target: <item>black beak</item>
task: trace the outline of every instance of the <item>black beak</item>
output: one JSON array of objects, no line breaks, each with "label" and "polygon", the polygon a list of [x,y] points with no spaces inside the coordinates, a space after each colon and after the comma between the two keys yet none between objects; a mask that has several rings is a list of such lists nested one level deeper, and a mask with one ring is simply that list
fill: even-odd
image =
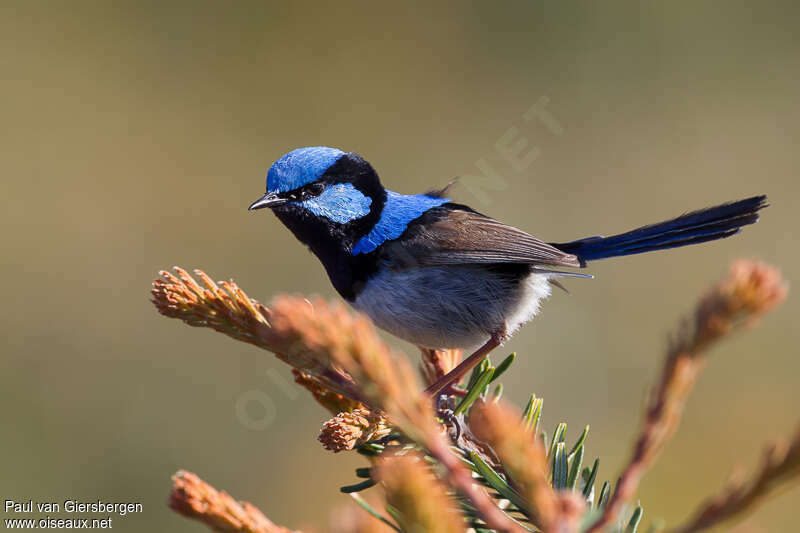
[{"label": "black beak", "polygon": [[273,208],[288,202],[287,199],[278,197],[275,193],[266,193],[263,197],[257,200],[251,204],[248,208],[248,210],[253,210],[265,208]]}]

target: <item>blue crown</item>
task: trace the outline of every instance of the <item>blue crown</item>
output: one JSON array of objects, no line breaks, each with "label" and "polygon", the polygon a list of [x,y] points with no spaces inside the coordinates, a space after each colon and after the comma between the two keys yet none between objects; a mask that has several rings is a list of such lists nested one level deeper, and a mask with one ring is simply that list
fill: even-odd
[{"label": "blue crown", "polygon": [[288,192],[318,180],[344,153],[340,150],[327,147],[306,147],[293,150],[279,158],[270,168],[267,174],[267,191],[273,193]]}]

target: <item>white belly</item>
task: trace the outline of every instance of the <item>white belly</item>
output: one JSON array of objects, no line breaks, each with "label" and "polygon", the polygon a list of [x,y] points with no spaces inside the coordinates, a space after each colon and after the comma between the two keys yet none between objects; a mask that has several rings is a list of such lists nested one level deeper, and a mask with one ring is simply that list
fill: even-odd
[{"label": "white belly", "polygon": [[550,294],[551,287],[545,274],[530,274],[522,280],[494,273],[478,266],[465,265],[446,267],[427,267],[394,272],[386,270],[378,274],[369,281],[353,302],[353,306],[370,317],[377,326],[403,339],[418,345],[431,348],[474,348],[486,342],[493,333],[504,330],[508,336],[514,333],[521,325],[534,317],[539,310],[540,302]]}]

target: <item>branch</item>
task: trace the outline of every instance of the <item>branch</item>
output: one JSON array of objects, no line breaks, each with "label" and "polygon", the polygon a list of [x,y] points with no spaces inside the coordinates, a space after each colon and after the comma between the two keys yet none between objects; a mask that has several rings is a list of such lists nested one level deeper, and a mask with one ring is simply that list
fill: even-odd
[{"label": "branch", "polygon": [[[328,389],[356,401],[360,401],[358,390],[350,375],[335,366],[327,354],[312,353],[295,338],[280,334],[272,326],[273,312],[249,296],[232,281],[216,283],[201,270],[194,270],[205,286],[200,285],[183,269],[174,267],[177,276],[163,270],[152,285],[153,303],[161,314],[173,318],[178,318],[190,326],[208,327],[236,339],[275,353],[278,358],[309,376]],[[298,305],[310,305],[307,301]]]},{"label": "branch", "polygon": [[521,532],[525,531],[496,506],[490,496],[475,484],[470,473],[452,452],[436,421],[430,399],[424,393],[407,359],[400,354],[393,353],[380,338],[368,317],[350,312],[340,303],[330,304],[320,299],[310,300],[287,296],[277,297],[270,310],[249,297],[233,282],[220,282],[221,289],[202,271],[194,271],[206,287],[201,287],[183,270],[176,267],[177,277],[162,270],[161,277],[153,282],[153,302],[162,314],[182,320],[190,325],[207,327],[273,352],[282,360],[314,378],[317,384],[376,409],[384,410],[393,425],[424,447],[444,466],[449,482],[468,499],[486,521],[488,527],[504,532]]},{"label": "branch", "polygon": [[183,516],[202,522],[215,532],[224,533],[294,533],[290,530],[272,523],[258,508],[247,502],[238,502],[224,491],[218,491],[191,472],[180,470],[173,477],[173,485],[169,498],[169,507]]},{"label": "branch", "polygon": [[762,263],[740,260],[732,265],[729,275],[709,290],[696,306],[692,323],[686,322],[682,325],[667,354],[661,378],[649,401],[643,426],[636,442],[632,456],[619,481],[615,492],[600,519],[589,529],[587,533],[599,533],[609,524],[615,521],[627,501],[632,498],[644,473],[672,435],[679,424],[685,402],[705,363],[704,354],[713,345],[728,334],[753,324],[760,317],[774,308],[785,299],[788,289],[778,270]]},{"label": "branch", "polygon": [[547,479],[549,468],[545,450],[541,440],[537,439],[530,430],[523,427],[521,414],[516,412],[508,405],[503,402],[497,403],[480,401],[475,403],[469,414],[469,426],[476,437],[487,444],[497,455],[503,468],[520,492],[526,506],[521,510],[545,532],[553,531],[558,520],[556,509],[557,496],[549,484]]},{"label": "branch", "polygon": [[464,520],[454,502],[447,492],[447,487],[434,477],[421,456],[414,453],[405,455],[391,456],[380,460],[373,469],[374,478],[381,482],[385,489],[387,503],[399,511],[397,518],[403,531],[417,531],[429,533],[456,533],[465,531]]},{"label": "branch", "polygon": [[371,322],[366,316],[350,313],[341,303],[329,304],[323,300],[315,300],[309,305],[296,298],[281,297],[273,305],[272,324],[277,333],[288,338],[293,337],[320,358],[324,352],[362,387],[358,392],[368,404],[384,410],[392,424],[429,451],[445,468],[448,481],[471,502],[490,528],[503,532],[525,532],[497,507],[489,495],[475,484],[471,474],[450,449],[450,445],[436,421],[430,399],[423,391],[407,359],[400,354],[393,353],[378,336]]},{"label": "branch", "polygon": [[676,529],[671,533],[692,533],[713,527],[724,521],[742,517],[753,510],[762,500],[777,489],[800,481],[800,427],[799,425],[791,441],[772,445],[765,450],[760,468],[750,480],[732,479],[718,495],[708,501],[699,508],[690,522]]}]

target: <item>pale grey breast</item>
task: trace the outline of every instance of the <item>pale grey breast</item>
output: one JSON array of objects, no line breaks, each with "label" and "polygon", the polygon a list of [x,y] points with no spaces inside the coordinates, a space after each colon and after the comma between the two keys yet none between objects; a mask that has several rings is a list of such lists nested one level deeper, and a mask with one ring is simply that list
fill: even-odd
[{"label": "pale grey breast", "polygon": [[547,274],[538,273],[521,274],[515,268],[529,268],[525,265],[492,266],[482,265],[453,265],[445,267],[425,267],[396,271],[385,269],[376,274],[356,297],[353,306],[370,317],[377,326],[409,342],[431,348],[459,348],[468,349],[482,345],[495,332],[506,330],[509,335],[538,312],[540,301],[551,293]]}]

